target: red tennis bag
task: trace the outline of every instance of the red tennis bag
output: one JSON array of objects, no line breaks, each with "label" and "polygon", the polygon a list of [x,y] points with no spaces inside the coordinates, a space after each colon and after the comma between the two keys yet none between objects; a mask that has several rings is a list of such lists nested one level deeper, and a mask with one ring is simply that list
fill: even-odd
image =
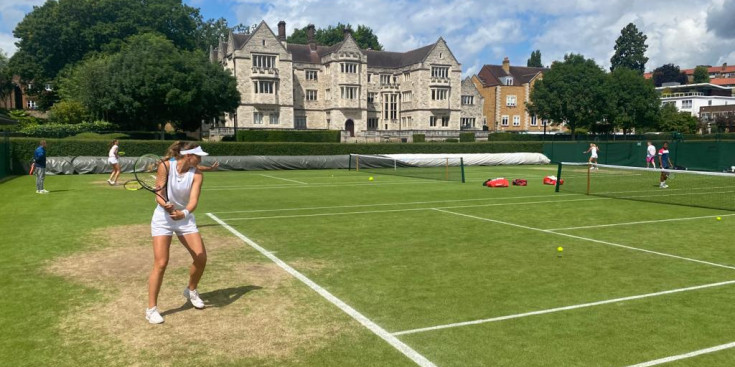
[{"label": "red tennis bag", "polygon": [[507,179],[503,178],[493,178],[495,179],[490,179],[486,181],[486,186],[491,188],[498,187],[509,187],[509,182]]},{"label": "red tennis bag", "polygon": [[[548,176],[544,177],[543,182],[544,185],[556,185],[557,181],[557,177],[552,175],[553,176]],[[560,181],[559,179],[559,184],[562,185],[564,184],[564,180],[562,178]]]},{"label": "red tennis bag", "polygon": [[512,182],[513,185],[516,186],[527,186],[527,180],[523,179],[514,179]]}]

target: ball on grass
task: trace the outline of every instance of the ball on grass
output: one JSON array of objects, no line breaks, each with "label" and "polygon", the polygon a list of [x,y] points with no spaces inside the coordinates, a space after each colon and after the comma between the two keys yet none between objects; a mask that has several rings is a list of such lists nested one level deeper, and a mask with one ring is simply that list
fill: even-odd
[{"label": "ball on grass", "polygon": [[718,221],[721,221],[722,218],[718,216],[717,218],[716,216],[716,220]]},{"label": "ball on grass", "polygon": [[374,179],[371,175],[368,179],[369,181],[373,181]]},{"label": "ball on grass", "polygon": [[563,247],[559,246],[558,248],[557,246],[557,251],[559,252],[563,252],[564,248],[563,250]]}]

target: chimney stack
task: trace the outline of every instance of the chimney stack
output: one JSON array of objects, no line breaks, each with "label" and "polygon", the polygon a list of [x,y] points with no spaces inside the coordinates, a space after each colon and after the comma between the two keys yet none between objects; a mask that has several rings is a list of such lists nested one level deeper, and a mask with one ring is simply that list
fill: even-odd
[{"label": "chimney stack", "polygon": [[313,24],[309,24],[306,29],[307,35],[307,40],[311,51],[316,51],[317,47],[314,39],[315,27]]},{"label": "chimney stack", "polygon": [[503,61],[502,65],[502,69],[507,73],[505,74],[510,74],[509,68],[510,70],[510,65],[509,58],[506,56]]},{"label": "chimney stack", "polygon": [[286,22],[282,20],[278,24],[278,39],[281,41],[285,41],[286,39]]},{"label": "chimney stack", "polygon": [[727,62],[723,63],[722,68],[722,72],[723,72],[725,71],[727,67],[727,63],[725,63]]},{"label": "chimney stack", "polygon": [[351,35],[352,33],[352,29],[346,26],[345,26],[344,30],[343,28],[344,39],[347,39],[348,35]]}]

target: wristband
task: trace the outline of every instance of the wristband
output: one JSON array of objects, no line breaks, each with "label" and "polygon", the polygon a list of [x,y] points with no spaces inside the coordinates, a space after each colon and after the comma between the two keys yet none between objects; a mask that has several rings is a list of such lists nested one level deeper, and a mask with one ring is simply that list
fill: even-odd
[{"label": "wristband", "polygon": [[184,218],[188,217],[190,213],[189,210],[185,209],[181,211],[184,215]]}]

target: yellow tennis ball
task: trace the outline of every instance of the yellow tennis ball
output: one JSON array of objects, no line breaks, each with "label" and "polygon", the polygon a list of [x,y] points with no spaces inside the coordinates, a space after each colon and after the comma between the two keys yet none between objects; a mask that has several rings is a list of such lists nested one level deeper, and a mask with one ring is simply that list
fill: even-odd
[{"label": "yellow tennis ball", "polygon": [[559,246],[557,249],[558,252],[563,252],[563,247]]},{"label": "yellow tennis ball", "polygon": [[371,181],[375,180],[374,179],[371,175],[368,180]]},{"label": "yellow tennis ball", "polygon": [[718,216],[717,218],[716,216],[716,220],[718,221],[721,221],[722,218]]}]

